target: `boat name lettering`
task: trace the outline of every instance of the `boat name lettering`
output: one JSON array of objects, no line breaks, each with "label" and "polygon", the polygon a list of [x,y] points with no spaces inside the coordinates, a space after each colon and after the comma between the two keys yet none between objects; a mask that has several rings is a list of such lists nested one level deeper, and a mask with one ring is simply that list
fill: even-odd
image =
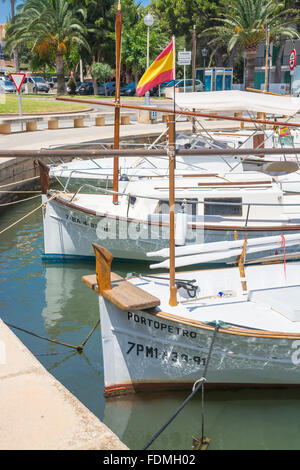
[{"label": "boat name lettering", "polygon": [[127,354],[134,353],[138,356],[142,356],[151,358],[155,359],[170,360],[175,363],[180,364],[183,362],[188,363],[193,363],[201,366],[205,366],[206,362],[206,357],[194,356],[190,356],[184,353],[179,353],[173,350],[168,352],[167,350],[161,351],[156,347],[154,347],[138,343],[130,342],[128,340],[129,349],[128,347]]},{"label": "boat name lettering", "polygon": [[144,317],[137,314],[133,314],[132,312],[128,312],[128,319],[145,326],[151,327],[158,330],[165,331],[171,334],[175,334],[179,336],[188,337],[194,339],[198,336],[196,332],[185,329],[175,326],[164,323],[159,322],[159,321]]},{"label": "boat name lettering", "polygon": [[86,220],[81,221],[81,220],[76,217],[72,216],[68,214],[65,214],[67,220],[69,220],[75,223],[83,225],[88,226],[95,229],[97,228],[97,224],[90,222]]}]

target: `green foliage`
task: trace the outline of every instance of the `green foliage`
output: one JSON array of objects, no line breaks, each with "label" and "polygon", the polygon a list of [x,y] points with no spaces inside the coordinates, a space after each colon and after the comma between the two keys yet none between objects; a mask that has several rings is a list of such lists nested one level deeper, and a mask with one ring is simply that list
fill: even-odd
[{"label": "green foliage", "polygon": [[[150,7],[144,8],[135,0],[122,0],[122,50],[121,67],[122,79],[137,80],[144,72],[146,68],[147,29],[144,23],[144,15],[149,12],[154,16],[154,23],[150,28],[150,64],[170,41],[173,34],[176,38],[176,50],[192,49],[193,24],[196,26],[197,43],[196,66],[202,65],[201,48],[206,47],[209,52],[206,65],[215,60],[215,65],[238,63],[245,49],[255,51],[259,42],[265,41],[266,25],[271,28],[271,40],[278,43],[282,37],[287,38],[298,37],[296,30],[289,26],[292,23],[297,25],[299,31],[299,9],[296,13],[298,0],[152,0]],[[8,22],[6,36],[6,51],[18,50],[22,62],[27,61],[35,69],[43,69],[56,67],[56,74],[61,77],[62,86],[64,73],[77,72],[80,58],[86,64],[95,64],[94,78],[100,81],[107,80],[103,67],[110,67],[109,76],[115,67],[115,31],[116,1],[108,0],[24,0],[17,8],[14,20]],[[10,1],[13,9],[16,0],[1,0]]]},{"label": "green foliage", "polygon": [[[136,8],[135,16],[124,20],[124,24],[122,40],[122,55],[121,60],[124,65],[131,70],[136,77],[143,74],[146,69],[147,61],[147,28],[144,22],[144,17],[148,11],[142,8]],[[171,35],[162,32],[162,29],[157,17],[153,14],[154,22],[149,31],[149,63],[151,64],[153,61],[171,40]]]},{"label": "green foliage", "polygon": [[75,44],[81,47],[90,48],[85,38],[86,28],[79,18],[79,14],[84,20],[86,13],[85,9],[79,9],[75,12],[71,7],[67,0],[26,0],[18,13],[15,17],[13,22],[7,31],[7,47],[14,48],[25,44],[30,47],[33,53],[37,53],[40,59],[47,60],[53,52],[56,59],[56,69],[58,81],[58,94],[64,93],[65,84],[64,81],[64,61],[63,57],[69,52],[71,46]]},{"label": "green foliage", "polygon": [[68,81],[67,85],[70,89],[70,93],[71,95],[75,95],[76,87],[76,83],[74,79],[73,75],[71,75]]},{"label": "green foliage", "polygon": [[224,4],[219,10],[219,18],[215,18],[219,25],[204,29],[203,34],[212,36],[209,45],[218,48],[226,43],[228,51],[237,46],[247,50],[256,50],[259,43],[265,40],[267,27],[269,27],[271,36],[271,40],[280,37],[297,37],[297,32],[292,28],[288,27],[296,18],[292,10],[286,10],[285,3],[274,0],[229,0],[224,0]]},{"label": "green foliage", "polygon": [[93,76],[97,81],[101,82],[105,82],[109,80],[112,76],[115,73],[109,64],[98,62],[92,64],[89,68],[90,71]]}]

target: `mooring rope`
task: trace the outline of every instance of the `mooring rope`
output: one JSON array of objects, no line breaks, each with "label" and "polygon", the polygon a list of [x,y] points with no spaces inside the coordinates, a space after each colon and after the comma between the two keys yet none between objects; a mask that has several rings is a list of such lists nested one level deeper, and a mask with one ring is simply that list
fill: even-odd
[{"label": "mooring rope", "polygon": [[23,183],[38,179],[39,179],[39,176],[34,176],[36,177],[33,177],[22,180],[17,181],[10,183],[5,184],[0,186],[0,189],[7,187],[12,186],[19,184],[23,184]]},{"label": "mooring rope", "polygon": [[99,319],[96,324],[92,329],[88,336],[86,338],[81,344],[77,345],[71,345],[67,343],[61,342],[61,341],[45,337],[17,326],[4,321],[4,322],[8,327],[13,328],[26,333],[32,336],[57,344],[74,349],[78,352],[82,352],[85,345],[93,333],[100,323]]},{"label": "mooring rope", "polygon": [[0,190],[0,193],[18,194],[25,194],[30,193],[28,194],[35,193],[39,193],[40,195],[41,191],[39,190],[22,190],[24,191],[18,190]]},{"label": "mooring rope", "polygon": [[15,204],[21,203],[35,198],[40,197],[40,194],[37,195],[23,199],[15,201],[7,202],[9,203],[4,203],[0,204],[0,207],[3,207]]},{"label": "mooring rope", "polygon": [[44,202],[28,213],[24,216],[19,219],[4,229],[0,231],[0,235],[2,234],[11,228],[16,225],[20,222],[25,219],[32,214],[41,208],[46,206],[46,204],[56,197],[56,194],[53,194],[48,200]]},{"label": "mooring rope", "polygon": [[[150,446],[168,426],[182,410],[185,406],[197,392],[201,386],[202,388],[206,382],[206,378],[208,367],[217,333],[220,326],[217,322],[215,327],[212,339],[205,366],[203,376],[194,383],[192,391],[190,394],[171,417],[160,429],[151,439],[142,450],[147,450]],[[202,441],[204,434],[204,419],[202,414]],[[203,396],[203,388],[202,390],[202,398]]]}]

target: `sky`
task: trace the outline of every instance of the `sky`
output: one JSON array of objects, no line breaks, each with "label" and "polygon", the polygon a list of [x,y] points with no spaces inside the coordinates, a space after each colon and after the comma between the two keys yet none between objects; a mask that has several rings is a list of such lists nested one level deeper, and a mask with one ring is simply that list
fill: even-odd
[{"label": "sky", "polygon": [[[4,0],[0,0],[0,24],[3,24],[7,22],[7,20],[10,16],[10,0],[5,0],[4,4],[3,1]],[[15,4],[15,8],[21,2],[17,0],[16,0]]]},{"label": "sky", "polygon": [[[5,2],[4,4],[2,0],[0,0],[0,24],[2,24],[6,23],[7,20],[10,15],[10,0],[5,0]],[[142,6],[144,6],[144,7],[150,4],[151,2],[151,0],[141,0]],[[16,3],[18,4],[19,2],[17,1]]]}]

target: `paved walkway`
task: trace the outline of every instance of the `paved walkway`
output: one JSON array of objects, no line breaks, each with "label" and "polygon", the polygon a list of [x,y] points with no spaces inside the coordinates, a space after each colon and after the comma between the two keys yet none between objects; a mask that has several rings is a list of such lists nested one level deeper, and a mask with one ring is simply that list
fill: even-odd
[{"label": "paved walkway", "polygon": [[0,416],[0,450],[127,450],[126,446],[120,441],[118,437],[47,371],[5,324],[0,319],[0,401],[1,405]]},{"label": "paved walkway", "polygon": [[[90,142],[99,140],[103,141],[112,142],[114,134],[114,125],[107,125],[102,127],[98,127],[94,126],[81,128],[72,128],[53,130],[44,130],[40,131],[6,134],[0,135],[0,145],[2,149],[35,149],[46,148],[51,145],[52,146],[64,144],[68,144],[72,145],[84,142]],[[155,135],[165,131],[166,127],[166,123],[148,124],[142,124],[135,122],[129,125],[124,125],[120,126],[120,137],[148,136]],[[210,129],[216,129],[225,128],[229,129],[233,128],[238,129],[240,124],[229,121],[214,121],[202,120],[203,125]],[[191,122],[178,122],[176,125],[176,131],[186,131],[191,130]]]}]

